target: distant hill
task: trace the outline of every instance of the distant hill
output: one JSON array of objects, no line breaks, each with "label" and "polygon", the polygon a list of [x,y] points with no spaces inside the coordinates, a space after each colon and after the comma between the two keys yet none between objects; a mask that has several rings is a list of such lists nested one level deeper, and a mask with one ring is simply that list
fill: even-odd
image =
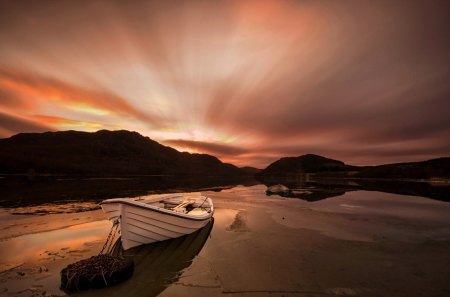
[{"label": "distant hill", "polygon": [[278,160],[269,165],[268,167],[256,174],[261,177],[276,175],[293,175],[309,173],[334,172],[354,171],[360,169],[359,167],[347,165],[344,162],[323,157],[318,155],[311,154],[308,154],[297,157],[285,157]]},{"label": "distant hill", "polygon": [[363,178],[387,178],[391,179],[396,178],[423,179],[442,178],[450,178],[450,157],[445,157],[419,162],[399,163],[365,167],[355,176]]},{"label": "distant hill", "polygon": [[93,133],[73,131],[34,133],[23,133],[4,139],[0,139],[0,173],[19,174],[29,173],[46,174],[57,174],[103,176],[126,175],[157,175],[161,174],[176,175],[242,175],[246,172],[231,164],[224,163],[215,157],[207,154],[192,154],[178,151],[172,148],[162,145],[155,141],[136,132],[123,131],[112,131],[103,130]]},{"label": "distant hill", "polygon": [[450,157],[440,158],[420,162],[400,163],[375,166],[354,166],[346,164],[341,161],[335,160],[312,154],[308,154],[297,157],[286,157],[272,163],[268,167],[257,173],[257,177],[262,180],[294,177],[303,174],[309,174],[309,178],[340,177],[363,178],[394,179],[423,179],[442,178],[446,179],[450,178]]},{"label": "distant hill", "polygon": [[256,174],[262,170],[257,168],[247,166],[245,167],[240,167],[240,169],[248,175],[252,175],[252,176]]}]

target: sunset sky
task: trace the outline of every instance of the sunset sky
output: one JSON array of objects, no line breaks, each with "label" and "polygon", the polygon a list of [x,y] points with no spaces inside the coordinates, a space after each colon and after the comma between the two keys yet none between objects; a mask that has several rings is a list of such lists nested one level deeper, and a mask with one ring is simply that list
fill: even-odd
[{"label": "sunset sky", "polygon": [[262,168],[281,157],[315,153],[357,165],[421,160],[450,155],[450,1],[189,1],[0,1],[0,137],[8,137],[17,133],[65,130],[96,131],[102,129],[136,131],[157,141],[183,151],[208,153],[239,166],[256,166]]}]

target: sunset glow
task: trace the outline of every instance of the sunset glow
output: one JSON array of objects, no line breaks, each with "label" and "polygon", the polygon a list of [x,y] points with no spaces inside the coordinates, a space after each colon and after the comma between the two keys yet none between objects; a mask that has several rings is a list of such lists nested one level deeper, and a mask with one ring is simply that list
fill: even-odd
[{"label": "sunset glow", "polygon": [[157,141],[180,150],[212,154],[224,161],[240,166],[264,167],[281,157],[315,153],[357,165],[422,160],[450,154],[450,86],[449,55],[450,49],[449,1],[375,1],[55,1],[2,1],[0,5],[0,137],[8,137],[17,133],[66,130],[96,131],[102,129],[136,131]]}]

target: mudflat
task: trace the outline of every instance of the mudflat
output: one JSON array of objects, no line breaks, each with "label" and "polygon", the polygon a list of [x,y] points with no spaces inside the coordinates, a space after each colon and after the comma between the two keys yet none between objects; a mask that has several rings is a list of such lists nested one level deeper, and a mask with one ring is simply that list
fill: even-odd
[{"label": "mudflat", "polygon": [[[136,271],[130,280],[110,288],[78,292],[75,296],[377,296],[450,296],[450,203],[419,197],[364,191],[347,192],[343,195],[314,202],[308,202],[298,199],[265,195],[265,186],[260,185],[249,187],[237,187],[219,192],[202,192],[213,199],[216,208],[214,222],[209,228],[189,237],[155,244],[128,252],[127,256],[135,257]],[[0,215],[0,296],[66,296],[59,288],[60,270],[68,264],[98,254],[111,226],[97,206],[84,204],[63,207],[49,205],[26,209],[2,209]]]}]

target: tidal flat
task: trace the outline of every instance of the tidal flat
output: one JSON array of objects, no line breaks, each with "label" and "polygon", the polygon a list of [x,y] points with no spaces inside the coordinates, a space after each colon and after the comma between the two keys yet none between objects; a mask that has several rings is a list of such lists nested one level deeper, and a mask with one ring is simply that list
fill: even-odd
[{"label": "tidal flat", "polygon": [[[311,202],[299,199],[265,195],[266,185],[232,187],[218,191],[201,191],[213,199],[216,208],[213,222],[198,232],[185,237],[140,247],[124,252],[124,256],[133,258],[136,265],[132,278],[114,287],[77,292],[71,296],[287,296],[450,296],[450,203],[422,197],[361,190],[350,191],[338,196]],[[0,296],[67,296],[60,288],[60,270],[71,263],[98,254],[109,232],[111,225],[95,202],[72,202],[37,205],[0,209]]]}]

